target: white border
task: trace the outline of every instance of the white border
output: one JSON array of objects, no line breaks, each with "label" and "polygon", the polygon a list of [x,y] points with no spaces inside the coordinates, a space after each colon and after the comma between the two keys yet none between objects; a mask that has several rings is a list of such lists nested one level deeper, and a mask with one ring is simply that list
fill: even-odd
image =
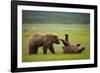
[{"label": "white border", "polygon": [[[18,8],[18,13],[17,11],[18,15],[17,13],[18,17],[17,21],[18,20],[17,22],[19,23],[17,24],[18,26],[18,32],[17,30],[18,36],[17,35],[18,40],[17,57],[18,62],[17,60],[18,64],[17,62],[18,66],[17,64],[18,68],[32,67],[51,66],[66,65],[74,65],[78,64],[76,65],[81,64],[93,64],[94,62],[94,10],[90,9],[81,9],[69,8],[65,8],[51,7],[44,7],[40,6],[42,7],[38,6],[27,6],[19,5]],[[90,35],[90,41],[91,39],[90,44],[90,48],[92,48],[90,51],[90,59],[84,60],[71,60],[59,61],[55,61],[41,62],[30,62],[22,63],[22,10],[29,10],[44,11],[50,11],[65,12],[73,12],[77,13],[75,12],[82,13],[90,13],[90,32],[91,30]]]}]

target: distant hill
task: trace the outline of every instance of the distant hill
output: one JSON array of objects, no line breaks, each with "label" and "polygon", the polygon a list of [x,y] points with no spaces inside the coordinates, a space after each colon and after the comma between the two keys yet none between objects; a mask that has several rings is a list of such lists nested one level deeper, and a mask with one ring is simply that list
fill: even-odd
[{"label": "distant hill", "polygon": [[55,12],[41,11],[35,11],[23,10],[22,13],[22,22],[25,23],[40,24],[49,24],[47,23],[52,24],[89,24],[90,22],[90,14],[86,13],[73,13],[69,12],[71,13],[67,12]]}]

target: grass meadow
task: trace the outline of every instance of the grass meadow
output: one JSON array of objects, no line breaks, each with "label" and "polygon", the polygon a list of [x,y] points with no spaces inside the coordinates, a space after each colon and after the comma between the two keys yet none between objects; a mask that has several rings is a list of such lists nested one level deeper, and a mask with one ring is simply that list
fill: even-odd
[{"label": "grass meadow", "polygon": [[[22,62],[29,62],[44,61],[50,61],[65,60],[74,60],[85,59],[89,59],[90,57],[90,28],[89,24],[24,24],[23,28],[22,29]],[[85,46],[85,50],[80,54],[63,54],[63,50],[62,47],[63,45],[61,41],[61,44],[57,45],[55,44],[53,45],[55,50],[56,54],[52,54],[48,49],[48,51],[47,55],[45,55],[43,54],[43,50],[41,46],[38,50],[38,54],[29,55],[28,52],[29,51],[28,44],[29,37],[33,35],[34,34],[36,33],[48,33],[57,34],[58,37],[63,39],[65,38],[65,34],[69,34],[69,41],[75,43],[75,44],[79,43],[83,46]]]}]

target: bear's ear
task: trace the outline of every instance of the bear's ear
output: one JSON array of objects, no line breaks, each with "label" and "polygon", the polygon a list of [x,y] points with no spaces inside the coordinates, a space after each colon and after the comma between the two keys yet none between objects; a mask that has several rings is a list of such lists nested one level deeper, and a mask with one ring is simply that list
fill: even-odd
[{"label": "bear's ear", "polygon": [[78,47],[81,45],[79,44],[75,45]]},{"label": "bear's ear", "polygon": [[55,38],[57,38],[56,34],[54,37]]}]

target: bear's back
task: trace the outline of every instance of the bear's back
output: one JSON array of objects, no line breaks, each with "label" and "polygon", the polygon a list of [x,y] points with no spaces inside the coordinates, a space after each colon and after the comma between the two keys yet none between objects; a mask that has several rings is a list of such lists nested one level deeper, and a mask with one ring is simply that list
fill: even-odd
[{"label": "bear's back", "polygon": [[29,39],[35,42],[35,41],[38,42],[43,39],[44,36],[40,34],[33,34]]},{"label": "bear's back", "polygon": [[34,34],[28,39],[33,42],[33,41],[36,42],[42,42],[40,41],[44,42],[43,41],[47,42],[52,40],[53,39],[55,35],[54,34],[44,33],[38,33]]}]

